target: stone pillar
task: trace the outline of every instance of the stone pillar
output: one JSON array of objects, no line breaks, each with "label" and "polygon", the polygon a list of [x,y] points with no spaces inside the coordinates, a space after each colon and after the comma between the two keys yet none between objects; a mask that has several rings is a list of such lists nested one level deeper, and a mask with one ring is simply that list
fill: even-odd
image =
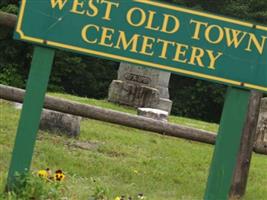
[{"label": "stone pillar", "polygon": [[257,139],[256,143],[259,144],[267,144],[267,98],[262,98],[260,111],[258,123],[257,132]]},{"label": "stone pillar", "polygon": [[143,67],[122,62],[118,71],[118,78],[111,83],[109,90],[108,100],[112,102],[126,105],[136,107],[148,107],[163,110],[169,112],[171,112],[172,102],[169,98],[169,92],[168,88],[170,76],[170,73],[166,72]]}]

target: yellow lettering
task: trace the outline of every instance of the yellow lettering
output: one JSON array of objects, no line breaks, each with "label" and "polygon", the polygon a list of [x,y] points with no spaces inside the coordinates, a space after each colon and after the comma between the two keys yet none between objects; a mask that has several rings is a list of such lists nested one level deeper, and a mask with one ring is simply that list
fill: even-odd
[{"label": "yellow lettering", "polygon": [[81,11],[78,10],[78,7],[83,8],[84,4],[83,0],[82,2],[79,2],[79,0],[74,0],[73,3],[73,4],[72,8],[70,12],[77,14],[83,15],[85,12],[85,10]]},{"label": "yellow lettering", "polygon": [[118,8],[119,7],[119,3],[112,2],[109,0],[110,1],[104,0],[102,0],[101,3],[105,3],[106,5],[106,10],[105,15],[102,19],[110,21],[111,19],[110,17],[113,6],[114,7]]},{"label": "yellow lettering", "polygon": [[195,28],[194,34],[192,38],[192,39],[199,40],[200,40],[200,34],[201,26],[207,27],[208,25],[208,23],[206,23],[194,20],[191,19],[190,24],[194,23],[196,25]]},{"label": "yellow lettering", "polygon": [[[240,44],[244,39],[247,34],[247,32],[245,32],[233,29],[225,28],[224,27],[225,31],[227,44],[228,47],[231,47],[233,44],[235,48],[238,48]],[[242,34],[241,36],[239,35]]]},{"label": "yellow lettering", "polygon": [[51,5],[53,9],[56,7],[58,7],[61,11],[63,9],[68,0],[51,0],[50,3],[51,1]]},{"label": "yellow lettering", "polygon": [[[186,63],[187,61],[186,57],[185,59],[186,53],[189,47],[188,45],[176,43],[176,53],[174,58],[173,61],[181,62],[182,63]],[[180,57],[183,56],[183,59]]]},{"label": "yellow lettering", "polygon": [[[222,28],[220,26],[216,25],[212,25],[208,26],[208,27],[205,32],[205,37],[208,42],[212,44],[217,44],[221,42],[223,40],[224,36],[224,32]],[[219,33],[218,37],[216,38],[218,39],[212,40],[211,39],[211,34],[210,34],[212,30],[215,30],[213,29],[217,29]]]},{"label": "yellow lettering", "polygon": [[[155,54],[153,53],[155,52],[151,51],[153,47],[153,43],[155,42],[155,38],[150,37],[146,36],[143,36],[143,43],[140,53],[146,55],[152,56]],[[150,50],[151,52],[148,51]]]},{"label": "yellow lettering", "polygon": [[[204,65],[202,61],[202,57],[203,57],[205,52],[204,51],[203,49],[196,47],[192,47],[192,52],[189,64],[193,65],[197,65],[198,63],[198,66],[203,67],[204,67]],[[197,62],[197,64],[194,62],[198,61]]]},{"label": "yellow lettering", "polygon": [[167,51],[167,50],[169,46],[170,45],[174,46],[176,44],[173,42],[161,39],[158,39],[157,41],[158,43],[162,43],[162,48],[161,55],[158,57],[165,59],[167,59],[166,55]]},{"label": "yellow lettering", "polygon": [[[89,0],[88,5],[89,7],[92,11],[92,13],[87,10],[86,13],[86,15],[90,17],[94,17],[97,16],[98,12],[99,12],[97,7],[95,6],[94,1],[95,0]],[[99,0],[96,0],[97,3],[99,3]]]},{"label": "yellow lettering", "polygon": [[210,69],[211,69],[215,70],[216,60],[217,62],[218,58],[222,56],[224,54],[221,52],[217,52],[219,53],[215,56],[213,51],[209,50],[206,50],[210,59],[210,63],[208,67]]},{"label": "yellow lettering", "polygon": [[115,48],[120,49],[121,43],[122,45],[123,50],[127,50],[131,45],[131,47],[130,51],[133,52],[137,53],[137,43],[140,36],[141,35],[135,34],[133,35],[129,41],[127,41],[125,32],[121,31],[119,31],[119,35],[117,43],[114,47]]},{"label": "yellow lettering", "polygon": [[155,11],[149,11],[149,15],[147,25],[145,28],[153,30],[158,31],[160,27],[159,26],[155,27],[153,27],[153,20],[156,13]]},{"label": "yellow lettering", "polygon": [[102,27],[102,33],[101,38],[99,43],[100,45],[108,47],[112,47],[113,45],[113,43],[107,43],[110,42],[112,39],[112,37],[114,33],[114,29],[108,28],[106,27]]},{"label": "yellow lettering", "polygon": [[[90,28],[94,28],[96,31],[97,32],[99,31],[99,27],[95,25],[91,24],[87,25],[82,29],[82,39],[86,42],[92,44],[93,44],[97,43],[97,39],[91,40],[89,40],[87,34],[88,36],[88,32]],[[90,35],[92,35],[91,33]]]},{"label": "yellow lettering", "polygon": [[[146,14],[142,9],[137,7],[134,7],[130,9],[127,14],[127,21],[131,26],[138,27],[142,26],[145,23],[146,19]],[[132,20],[132,16],[135,11],[137,11],[141,14],[141,18],[140,18],[139,22],[135,22],[135,24]]]},{"label": "yellow lettering", "polygon": [[244,50],[248,51],[252,51],[251,47],[253,42],[253,44],[254,44],[260,54],[262,55],[265,47],[267,37],[265,36],[261,36],[262,39],[261,44],[259,41],[253,33],[249,33],[250,37],[248,45],[246,49]]},{"label": "yellow lettering", "polygon": [[[161,31],[162,32],[170,34],[174,33],[179,30],[180,24],[180,22],[177,17],[176,17],[172,15],[164,14],[164,19]],[[170,19],[174,20],[175,25],[174,26],[172,29],[168,30],[168,26],[170,21]]]}]

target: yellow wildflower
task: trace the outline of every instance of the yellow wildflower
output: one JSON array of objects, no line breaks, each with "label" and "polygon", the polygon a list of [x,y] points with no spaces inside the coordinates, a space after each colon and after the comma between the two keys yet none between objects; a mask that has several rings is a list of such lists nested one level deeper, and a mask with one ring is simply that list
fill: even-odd
[{"label": "yellow wildflower", "polygon": [[38,176],[44,178],[48,178],[49,175],[47,170],[39,170],[38,172]]},{"label": "yellow wildflower", "polygon": [[54,180],[61,181],[63,181],[65,177],[64,172],[63,174],[62,170],[57,170],[54,175]]}]

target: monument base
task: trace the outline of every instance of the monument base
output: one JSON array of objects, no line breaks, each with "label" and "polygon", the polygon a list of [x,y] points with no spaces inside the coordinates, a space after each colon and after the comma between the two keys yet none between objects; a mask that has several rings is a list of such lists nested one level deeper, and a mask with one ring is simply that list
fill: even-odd
[{"label": "monument base", "polygon": [[158,89],[154,88],[144,85],[139,85],[119,80],[113,80],[109,88],[108,101],[138,108],[139,107],[145,107],[158,109],[163,110],[169,113],[170,113],[172,105],[172,101],[168,99],[164,98],[160,98],[160,92]]},{"label": "monument base", "polygon": [[169,113],[160,109],[148,108],[138,108],[137,113],[138,116],[142,116],[144,117],[153,119],[165,122],[167,122],[168,114]]}]

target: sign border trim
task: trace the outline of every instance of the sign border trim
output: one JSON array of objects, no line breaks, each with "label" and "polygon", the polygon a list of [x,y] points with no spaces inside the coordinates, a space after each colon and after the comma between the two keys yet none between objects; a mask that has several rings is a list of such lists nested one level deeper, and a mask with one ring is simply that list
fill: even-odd
[{"label": "sign border trim", "polygon": [[[21,6],[17,24],[16,31],[20,36],[22,40],[24,40],[37,43],[42,44],[46,43],[47,45],[60,48],[73,50],[79,52],[87,53],[100,56],[106,57],[142,65],[155,68],[157,69],[161,69],[176,72],[182,74],[188,75],[220,82],[222,83],[226,83],[237,86],[242,86],[251,89],[261,90],[267,92],[267,87],[263,87],[261,86],[248,83],[244,83],[237,81],[232,80],[204,74],[200,73],[172,67],[144,61],[137,60],[135,59],[111,54],[74,46],[51,41],[44,41],[43,39],[26,36],[21,29],[27,0],[21,0]],[[253,28],[254,27],[257,29],[267,31],[267,27],[259,25],[254,26],[254,24],[233,19],[223,17],[211,14],[179,7],[174,6],[167,4],[161,4],[163,3],[147,0],[132,0],[139,3],[149,4],[160,7],[162,7],[182,12],[193,14],[210,18],[217,19],[244,26]]]}]

